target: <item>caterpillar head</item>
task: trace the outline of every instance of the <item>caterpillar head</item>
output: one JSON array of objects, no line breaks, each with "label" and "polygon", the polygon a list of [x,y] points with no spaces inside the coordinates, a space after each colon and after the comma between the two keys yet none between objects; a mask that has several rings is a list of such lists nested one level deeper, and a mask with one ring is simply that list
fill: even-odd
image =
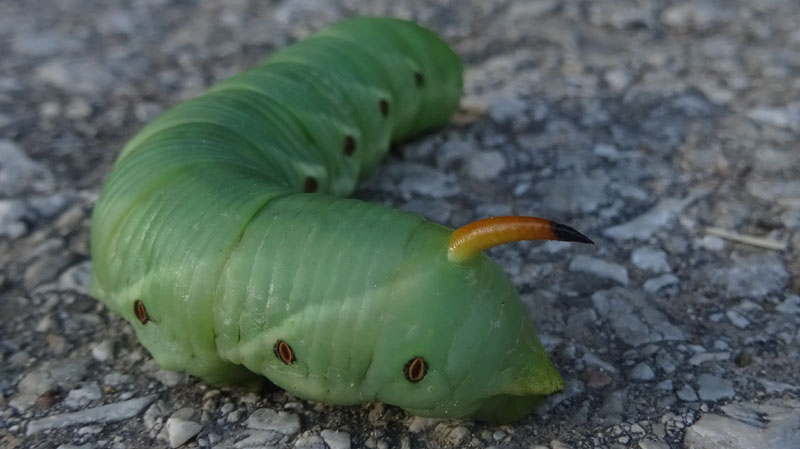
[{"label": "caterpillar head", "polygon": [[376,386],[378,399],[418,415],[459,418],[471,417],[492,422],[509,422],[527,414],[546,396],[562,390],[565,385],[539,341],[524,305],[501,268],[480,252],[485,248],[509,241],[538,239],[565,240],[592,243],[571,228],[544,220],[524,217],[504,217],[482,220],[454,231],[427,222],[416,230],[407,247],[405,260],[393,288],[392,304],[382,317],[383,338],[377,342],[375,365],[382,367],[380,371],[372,371],[365,381]]}]

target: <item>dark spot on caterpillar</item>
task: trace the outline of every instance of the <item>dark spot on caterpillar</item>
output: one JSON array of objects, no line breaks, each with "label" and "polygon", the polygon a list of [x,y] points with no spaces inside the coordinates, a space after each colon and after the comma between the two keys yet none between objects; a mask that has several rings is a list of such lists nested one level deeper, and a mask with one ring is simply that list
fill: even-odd
[{"label": "dark spot on caterpillar", "polygon": [[282,340],[278,340],[274,347],[274,351],[277,357],[284,363],[288,365],[293,364],[296,360],[292,349],[286,342]]},{"label": "dark spot on caterpillar", "polygon": [[381,99],[379,103],[379,105],[380,111],[383,117],[388,117],[389,113],[389,104],[387,100],[383,99]]},{"label": "dark spot on caterpillar", "polygon": [[425,83],[424,75],[420,72],[416,72],[414,73],[414,77],[415,85],[418,87],[423,87]]},{"label": "dark spot on caterpillar", "polygon": [[145,306],[141,300],[136,300],[133,305],[134,309],[134,313],[136,317],[140,322],[141,324],[145,324],[149,321],[149,317],[146,310]]},{"label": "dark spot on caterpillar", "polygon": [[310,176],[306,178],[304,185],[304,192],[307,193],[312,193],[316,192],[318,187],[316,179]]},{"label": "dark spot on caterpillar", "polygon": [[421,381],[426,375],[428,366],[424,359],[418,356],[412,359],[405,365],[404,370],[405,377],[411,382],[414,383]]},{"label": "dark spot on caterpillar", "polygon": [[355,139],[351,136],[347,135],[344,140],[343,153],[344,155],[349,156],[353,154],[355,152],[356,148],[356,143]]}]

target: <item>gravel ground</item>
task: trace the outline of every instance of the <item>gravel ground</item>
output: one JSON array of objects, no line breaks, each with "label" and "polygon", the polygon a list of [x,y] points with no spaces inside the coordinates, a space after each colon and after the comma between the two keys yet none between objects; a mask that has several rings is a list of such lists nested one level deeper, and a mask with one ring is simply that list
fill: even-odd
[{"label": "gravel ground", "polygon": [[[273,1],[188,2],[173,0],[67,0],[56,2],[3,0],[0,10],[0,286],[0,448],[272,447],[321,448],[590,448],[800,448],[800,156],[800,8],[795,0],[734,0],[671,2],[663,0]],[[216,389],[196,379],[160,370],[137,342],[130,328],[87,295],[89,223],[93,202],[122,144],[158,112],[257,62],[261,57],[331,22],[358,13],[412,17],[444,34],[468,64],[462,109],[447,128],[406,145],[360,187],[357,197],[414,211],[453,227],[489,214],[533,214],[571,224],[596,240],[597,246],[530,243],[503,246],[492,251],[518,287],[568,387],[531,416],[509,427],[415,418],[387,405],[336,407],[300,400],[283,392]]]}]

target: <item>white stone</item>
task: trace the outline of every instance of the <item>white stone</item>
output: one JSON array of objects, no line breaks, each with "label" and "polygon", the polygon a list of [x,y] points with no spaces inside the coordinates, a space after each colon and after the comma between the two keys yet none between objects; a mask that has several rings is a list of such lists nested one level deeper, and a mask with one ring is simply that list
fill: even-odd
[{"label": "white stone", "polygon": [[698,394],[700,398],[705,401],[714,401],[722,399],[731,398],[735,396],[735,392],[731,381],[709,374],[701,374],[698,379]]},{"label": "white stone", "polygon": [[634,380],[641,381],[649,381],[655,379],[655,374],[651,367],[645,362],[640,362],[631,370],[630,374],[630,378]]},{"label": "white stone", "polygon": [[320,432],[321,437],[330,449],[351,449],[351,438],[349,433],[340,431],[336,431],[325,429]]},{"label": "white stone", "polygon": [[682,400],[686,402],[693,402],[698,400],[698,397],[695,391],[689,385],[685,385],[685,386],[676,392],[677,396]]},{"label": "white stone", "polygon": [[659,249],[648,247],[641,247],[634,250],[631,255],[631,262],[640,269],[657,273],[662,273],[670,271],[670,267],[667,261],[667,256],[665,252]]},{"label": "white stone", "polygon": [[99,423],[119,421],[135,416],[148,405],[155,400],[156,395],[142,397],[128,400],[71,413],[53,415],[29,422],[26,433],[31,435],[47,429],[61,428],[77,424]]},{"label": "white stone", "polygon": [[788,399],[775,399],[762,404],[748,403],[732,404],[721,407],[727,416],[716,414],[705,414],[687,430],[684,441],[685,446],[689,449],[721,449],[800,448],[800,401]]},{"label": "white stone", "polygon": [[195,436],[202,430],[203,426],[196,422],[173,417],[171,417],[167,420],[166,427],[170,447],[176,448],[181,446]]},{"label": "white stone", "polygon": [[113,358],[114,354],[114,349],[112,340],[104,340],[92,346],[91,352],[94,359],[101,362],[105,362]]},{"label": "white stone", "polygon": [[506,166],[506,160],[502,153],[498,151],[483,151],[476,152],[467,160],[467,172],[472,178],[481,181],[488,181],[492,179],[497,178]]},{"label": "white stone", "polygon": [[623,285],[628,285],[628,274],[626,268],[618,264],[604,261],[604,260],[584,255],[576,255],[569,264],[569,270],[575,272],[585,272],[603,278],[612,280]]},{"label": "white stone", "polygon": [[97,383],[93,382],[83,385],[76,389],[71,390],[67,395],[65,399],[65,404],[71,408],[79,408],[84,407],[91,402],[99,399],[102,397],[102,393]]},{"label": "white stone", "polygon": [[668,224],[686,207],[701,197],[708,193],[708,189],[695,189],[684,198],[669,198],[662,200],[653,208],[636,218],[628,222],[607,228],[603,233],[605,235],[616,240],[629,240],[633,239],[642,240],[646,240],[653,236],[656,232]]},{"label": "white stone", "polygon": [[747,328],[750,324],[749,320],[739,313],[734,310],[729,310],[725,312],[725,314],[729,321],[735,326],[741,329]]},{"label": "white stone", "polygon": [[54,185],[54,177],[48,168],[44,165],[31,159],[17,144],[9,140],[0,139],[0,191],[3,196],[15,196],[29,189],[40,192],[52,189]]},{"label": "white stone", "polygon": [[644,283],[643,288],[647,291],[651,293],[655,293],[667,286],[676,284],[680,282],[680,281],[675,275],[671,274],[665,274],[663,275],[649,279]]},{"label": "white stone", "polygon": [[282,411],[276,411],[271,409],[263,408],[257,410],[250,415],[244,424],[248,427],[252,429],[273,431],[290,437],[296,435],[300,430],[300,420],[299,415]]},{"label": "white stone", "polygon": [[302,436],[298,438],[295,442],[294,447],[297,449],[326,449],[323,439],[316,435],[310,435],[308,436]]}]

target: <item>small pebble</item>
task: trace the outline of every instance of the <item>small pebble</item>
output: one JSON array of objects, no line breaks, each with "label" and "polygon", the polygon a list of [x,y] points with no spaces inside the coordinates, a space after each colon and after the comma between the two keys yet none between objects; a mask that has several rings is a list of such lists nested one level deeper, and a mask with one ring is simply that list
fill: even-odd
[{"label": "small pebble", "polygon": [[325,429],[320,432],[321,437],[330,449],[351,449],[351,438],[349,432],[336,431]]},{"label": "small pebble", "polygon": [[651,367],[646,363],[640,362],[631,370],[630,374],[630,378],[634,380],[641,381],[649,381],[655,379],[655,374]]},{"label": "small pebble", "polygon": [[698,379],[698,394],[700,398],[705,401],[715,401],[717,400],[731,398],[735,396],[735,392],[731,381],[709,374],[701,374]]}]

